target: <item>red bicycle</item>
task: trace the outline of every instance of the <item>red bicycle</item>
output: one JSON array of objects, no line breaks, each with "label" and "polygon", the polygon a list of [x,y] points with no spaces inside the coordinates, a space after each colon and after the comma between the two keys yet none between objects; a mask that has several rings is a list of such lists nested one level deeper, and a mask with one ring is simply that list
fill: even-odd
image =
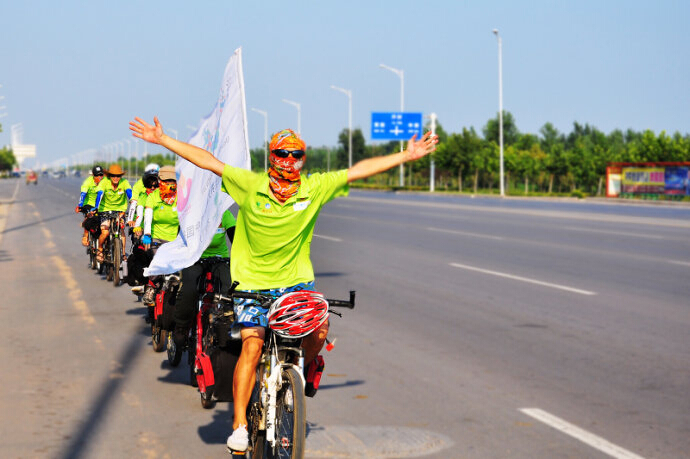
[{"label": "red bicycle", "polygon": [[175,273],[165,275],[161,288],[155,296],[155,303],[154,307],[149,309],[154,314],[151,318],[152,344],[154,352],[161,352],[166,349],[166,344],[172,340],[169,336],[170,334],[166,328],[166,324],[170,323],[170,319],[172,316],[172,310],[177,289],[181,278]]},{"label": "red bicycle", "polygon": [[232,375],[235,364],[241,350],[241,341],[229,339],[230,328],[235,319],[232,305],[218,303],[213,297],[221,291],[221,281],[212,273],[213,267],[220,261],[215,257],[198,260],[203,268],[199,288],[200,293],[197,314],[188,341],[188,360],[190,371],[190,384],[198,388],[200,394],[202,407],[207,408],[213,407],[217,399],[214,395],[221,395],[221,399],[231,401],[232,397],[230,380],[227,384],[222,384],[223,390],[218,394],[216,383],[217,379],[214,370],[214,363],[218,367],[218,362],[222,360],[223,376]]}]

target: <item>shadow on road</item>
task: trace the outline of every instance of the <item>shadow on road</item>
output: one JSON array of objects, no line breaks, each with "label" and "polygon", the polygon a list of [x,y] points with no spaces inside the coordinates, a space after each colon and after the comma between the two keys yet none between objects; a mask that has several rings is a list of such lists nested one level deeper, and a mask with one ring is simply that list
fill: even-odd
[{"label": "shadow on road", "polygon": [[6,228],[1,234],[6,234],[6,233],[34,226],[38,224],[44,223],[55,220],[63,218],[67,216],[74,215],[74,212],[63,214],[52,217],[41,219],[28,223],[14,227],[10,228]]},{"label": "shadow on road", "polygon": [[315,273],[315,277],[317,278],[317,281],[319,277],[339,277],[345,275],[345,273],[339,272],[324,272],[320,273]]},{"label": "shadow on road", "polygon": [[340,388],[362,385],[366,382],[362,380],[353,380],[337,384],[331,384],[319,385],[318,391]]},{"label": "shadow on road", "polygon": [[70,441],[58,457],[63,458],[78,458],[83,456],[87,451],[90,442],[94,440],[103,420],[108,418],[107,413],[115,397],[119,396],[121,387],[126,380],[130,369],[141,351],[146,348],[142,338],[138,333],[131,337],[129,342],[118,359],[120,366],[117,375],[109,374],[103,383],[101,391],[91,402],[87,411],[90,415],[81,423],[82,427],[69,436]]},{"label": "shadow on road", "polygon": [[[220,402],[216,404],[216,408],[213,414],[213,419],[209,424],[198,427],[199,438],[206,444],[226,444],[227,438],[232,431],[233,409],[233,404],[231,403]],[[220,405],[224,405],[228,408],[224,410],[219,409]]]},{"label": "shadow on road", "polygon": [[162,355],[164,359],[161,363],[161,369],[168,372],[164,376],[156,378],[161,382],[186,385],[190,387],[190,391],[197,391],[189,383],[189,375],[190,371],[189,366],[187,363],[187,353],[185,352],[182,357],[180,364],[176,367],[172,367],[167,359],[167,353],[163,352]]},{"label": "shadow on road", "polygon": [[2,262],[13,261],[14,259],[9,252],[8,252],[4,250],[0,250],[0,262]]}]

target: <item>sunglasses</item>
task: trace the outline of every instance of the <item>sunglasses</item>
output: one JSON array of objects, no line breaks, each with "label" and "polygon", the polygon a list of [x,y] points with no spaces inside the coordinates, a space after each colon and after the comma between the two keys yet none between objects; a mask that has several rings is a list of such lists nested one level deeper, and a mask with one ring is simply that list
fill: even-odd
[{"label": "sunglasses", "polygon": [[301,150],[293,150],[275,149],[277,150],[272,150],[272,153],[276,155],[277,157],[282,158],[286,158],[290,155],[291,155],[296,159],[300,159],[304,156],[305,152]]}]

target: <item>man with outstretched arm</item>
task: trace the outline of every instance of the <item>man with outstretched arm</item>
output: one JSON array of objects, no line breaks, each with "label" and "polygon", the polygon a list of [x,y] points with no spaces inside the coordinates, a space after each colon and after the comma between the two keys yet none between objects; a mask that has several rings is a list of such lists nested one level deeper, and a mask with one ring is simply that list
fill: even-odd
[{"label": "man with outstretched arm", "polygon": [[[310,244],[316,219],[322,206],[334,198],[347,194],[349,182],[377,174],[406,162],[418,159],[434,151],[438,138],[427,133],[419,140],[412,136],[405,151],[384,156],[365,159],[346,170],[302,176],[300,172],[305,160],[306,144],[296,133],[288,129],[277,132],[270,142],[270,168],[267,173],[257,173],[225,164],[213,156],[210,152],[167,136],[156,116],[152,125],[138,117],[129,124],[134,136],[148,142],[161,145],[199,167],[211,171],[222,178],[222,190],[230,195],[239,206],[237,225],[231,252],[231,278],[239,283],[238,289],[278,295],[292,291],[314,289],[314,274],[309,255]],[[234,409],[233,432],[227,442],[229,450],[244,451],[248,445],[246,410],[255,381],[255,370],[260,358],[267,324],[266,311],[254,305],[241,309],[236,324],[241,326],[242,350],[235,370],[233,382]],[[303,339],[304,359],[306,366],[322,364],[323,359],[316,359],[327,337],[328,322]]]}]

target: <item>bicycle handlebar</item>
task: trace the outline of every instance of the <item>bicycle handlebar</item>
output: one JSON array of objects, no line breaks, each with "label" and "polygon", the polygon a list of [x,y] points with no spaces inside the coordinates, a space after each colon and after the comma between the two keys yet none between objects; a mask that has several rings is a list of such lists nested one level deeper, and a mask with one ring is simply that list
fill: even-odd
[{"label": "bicycle handlebar", "polygon": [[[269,295],[253,292],[236,291],[235,289],[239,283],[235,280],[229,290],[229,297],[218,293],[214,295],[214,302],[221,303],[219,302],[232,303],[234,299],[245,299],[256,300],[264,304],[270,303],[276,299],[276,296]],[[334,299],[326,299],[329,305],[335,307],[344,307],[350,309],[354,309],[355,305],[355,299],[356,291],[352,290],[351,289],[349,301]]]}]

